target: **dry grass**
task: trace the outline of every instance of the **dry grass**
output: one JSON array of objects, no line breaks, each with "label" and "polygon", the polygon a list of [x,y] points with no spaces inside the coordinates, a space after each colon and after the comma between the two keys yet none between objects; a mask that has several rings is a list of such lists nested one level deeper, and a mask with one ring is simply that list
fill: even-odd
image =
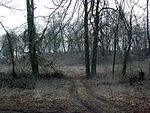
[{"label": "dry grass", "polygon": [[[142,109],[146,107],[150,108],[150,93],[149,80],[147,79],[142,82],[143,85],[140,85],[140,83],[136,83],[132,86],[129,85],[129,83],[120,84],[121,74],[121,66],[119,65],[116,66],[116,70],[114,75],[111,74],[111,70],[112,66],[110,65],[102,65],[97,67],[98,73],[96,77],[90,80],[80,79],[85,76],[84,66],[63,66],[59,68],[69,79],[64,78],[58,79],[41,79],[34,82],[34,87],[30,89],[17,88],[16,87],[12,88],[8,87],[4,85],[0,88],[0,110],[3,108],[29,109],[35,111],[39,111],[43,110],[42,112],[44,113],[44,110],[48,110],[49,112],[66,113],[76,112],[81,113],[91,113],[88,108],[84,106],[77,97],[77,96],[92,107],[95,108],[101,104],[106,108],[105,104],[97,100],[98,99],[93,96],[95,95],[100,98],[103,97],[108,101],[112,101],[117,104],[123,107],[124,106],[139,106],[135,108]],[[147,76],[148,74],[147,73],[148,67],[146,62],[142,62],[142,65],[138,62],[129,65],[127,74],[128,76],[137,75],[139,69],[143,69],[146,74]],[[83,80],[88,85],[88,89],[89,89],[95,94],[89,94],[88,90],[87,89],[81,81]],[[76,87],[73,87],[72,82],[77,76],[77,78],[75,82],[77,83]],[[73,96],[72,92],[73,88],[77,90],[77,94]],[[3,67],[0,72],[5,72],[7,69]],[[23,80],[28,83],[30,81],[28,80]],[[4,78],[7,76],[2,76],[0,77]],[[128,113],[132,113],[130,110]],[[139,113],[141,112],[136,112]]]},{"label": "dry grass", "polygon": [[29,96],[33,98],[41,98],[47,95],[56,96],[60,97],[65,96],[65,93],[68,92],[70,86],[70,82],[66,80],[37,80],[33,89],[28,89],[12,88],[14,89],[7,87],[3,86],[0,90],[0,98],[3,99],[4,97],[9,98],[13,96],[18,97],[18,98],[24,96]]}]

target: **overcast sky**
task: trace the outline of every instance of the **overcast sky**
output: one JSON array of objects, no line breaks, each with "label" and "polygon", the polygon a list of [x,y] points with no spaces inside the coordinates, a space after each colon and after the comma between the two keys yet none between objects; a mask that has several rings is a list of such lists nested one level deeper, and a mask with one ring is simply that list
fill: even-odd
[{"label": "overcast sky", "polygon": [[[12,2],[8,4],[7,5],[11,7],[15,7],[19,9],[21,9],[24,11],[11,10],[4,7],[0,6],[0,20],[4,25],[8,29],[12,29],[16,27],[21,25],[26,22],[26,0],[12,0]],[[53,0],[34,0],[35,6],[36,7],[35,12],[35,16],[45,16],[49,14],[50,12],[50,10],[46,8],[45,7],[45,6],[53,8],[54,6],[51,1]],[[146,0],[139,0],[139,3],[137,3],[141,6],[146,5]],[[5,33],[1,27],[0,28],[0,34]],[[137,14],[139,10],[139,7],[135,7]],[[8,0],[1,0],[2,2],[6,1],[10,1]],[[110,4],[110,7],[113,7],[113,4]],[[76,0],[72,0],[74,1]],[[136,1],[138,0],[134,0]]]},{"label": "overcast sky", "polygon": [[[17,9],[21,9],[24,11],[15,10],[11,10],[4,7],[0,6],[0,20],[4,25],[5,27],[6,25],[7,29],[11,29],[21,25],[26,22],[26,0],[12,0],[14,1],[8,4],[7,5],[11,7],[16,7]],[[35,0],[35,8],[36,6],[35,12],[35,16],[44,16],[49,14],[50,13],[49,9],[45,8],[45,6],[49,7],[53,7],[53,5],[51,1],[52,0]],[[0,26],[1,30],[0,28],[0,34],[4,33],[3,29]]]}]

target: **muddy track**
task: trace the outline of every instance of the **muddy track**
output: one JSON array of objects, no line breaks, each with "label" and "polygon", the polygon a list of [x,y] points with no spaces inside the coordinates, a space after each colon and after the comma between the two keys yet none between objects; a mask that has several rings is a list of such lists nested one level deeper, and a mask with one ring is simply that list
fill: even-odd
[{"label": "muddy track", "polygon": [[[114,113],[128,113],[132,111],[134,112],[137,108],[134,106],[128,103],[124,103],[123,101],[123,103],[119,101],[117,103],[115,100],[111,100],[107,98],[102,95],[98,95],[93,92],[95,91],[93,91],[91,86],[89,85],[87,80],[86,79],[82,79],[78,78],[80,79],[70,79],[70,80],[72,84],[71,88],[70,93],[73,97],[75,99],[91,113],[111,113],[109,112]],[[84,89],[86,93],[84,93],[86,96],[92,98],[90,99],[89,101],[87,97],[87,99],[83,99],[81,95],[77,92],[80,92],[78,91],[80,87],[84,87],[82,88]],[[93,101],[92,104],[90,100],[93,100]]]},{"label": "muddy track", "polygon": [[[72,79],[70,80],[72,84],[71,91],[72,92],[70,92],[73,97],[74,98],[80,102],[80,104],[84,106],[86,109],[92,113],[116,113],[125,112],[125,111],[122,107],[122,106],[117,103],[113,102],[115,101],[109,100],[106,98],[102,96],[102,97],[97,96],[92,90],[90,86],[88,85],[86,80],[80,79]],[[93,99],[93,105],[87,98],[86,100],[82,99],[81,95],[78,93],[79,87],[83,87],[86,93],[86,96],[91,98],[92,101]],[[79,84],[81,85],[78,85]]]},{"label": "muddy track", "polygon": [[87,109],[88,112],[93,113],[104,113],[102,111],[98,109],[94,106],[93,106],[86,101],[82,99],[78,93],[78,89],[77,80],[70,80],[72,84],[70,91],[70,93],[73,97],[76,101],[77,99],[77,103],[78,101],[82,107],[83,106],[86,110]]},{"label": "muddy track", "polygon": [[84,86],[86,89],[89,95],[93,97],[94,98],[95,98],[100,101],[110,105],[112,105],[110,106],[116,109],[120,109],[121,111],[121,107],[123,106],[119,105],[113,101],[112,100],[108,100],[106,97],[102,96],[97,96],[93,91],[91,87],[91,86],[88,85],[86,81],[81,81]]},{"label": "muddy track", "polygon": [[93,97],[94,98],[95,98],[101,102],[106,103],[104,104],[109,104],[109,105],[112,109],[113,107],[115,111],[116,109],[118,110],[114,113],[118,112],[119,113],[123,113],[121,112],[125,113],[129,113],[130,112],[126,110],[130,110],[129,109],[133,111],[139,108],[133,108],[136,107],[128,103],[118,102],[112,101],[114,100],[109,100],[105,97],[101,95],[99,95],[99,96],[94,93],[91,86],[88,84],[86,80],[82,80],[84,81],[81,81],[86,89],[89,95]]}]

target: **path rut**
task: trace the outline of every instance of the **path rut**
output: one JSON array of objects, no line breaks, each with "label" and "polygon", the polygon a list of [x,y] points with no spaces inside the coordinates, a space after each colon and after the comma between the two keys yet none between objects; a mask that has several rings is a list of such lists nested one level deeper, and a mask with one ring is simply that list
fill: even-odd
[{"label": "path rut", "polygon": [[[75,79],[70,81],[72,82],[71,92],[70,92],[73,97],[74,98],[83,106],[90,112],[93,113],[119,113],[120,107],[120,106],[114,104],[114,103],[107,100],[105,98],[97,97],[92,91],[86,84],[87,83],[83,82],[84,81],[79,79]],[[110,108],[112,109],[109,109]]]}]

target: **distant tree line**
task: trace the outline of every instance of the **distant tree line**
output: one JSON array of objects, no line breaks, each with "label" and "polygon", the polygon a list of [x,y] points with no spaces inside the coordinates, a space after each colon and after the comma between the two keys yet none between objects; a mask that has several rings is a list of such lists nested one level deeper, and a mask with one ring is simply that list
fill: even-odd
[{"label": "distant tree line", "polygon": [[[34,8],[34,0],[26,0],[27,14],[27,26],[25,30],[21,33],[15,33],[15,31],[8,31],[5,35],[1,36],[1,60],[12,64],[14,58],[14,62],[18,60],[28,52],[30,56],[30,61],[32,69],[32,74],[35,78],[39,76],[38,55],[42,54],[51,53],[59,53],[74,52],[78,53],[83,52],[85,53],[84,59],[85,57],[86,74],[87,78],[92,77],[96,75],[96,68],[98,60],[98,55],[106,57],[107,53],[111,53],[113,61],[112,62],[112,73],[116,72],[115,71],[115,67],[117,59],[116,58],[118,54],[122,54],[122,76],[126,78],[126,72],[128,61],[130,57],[131,53],[136,53],[137,56],[142,52],[149,55],[149,50],[150,46],[149,35],[148,0],[145,7],[147,8],[147,15],[143,16],[143,19],[142,19],[135,15],[135,7],[137,7],[138,2],[131,0],[131,2],[119,1],[115,0],[115,7],[111,7],[109,0],[88,0],[80,1],[76,0],[72,14],[69,18],[67,15],[67,12],[71,4],[71,0],[64,2],[63,0],[57,3],[56,8],[57,9],[48,16],[48,20],[45,27],[42,31],[38,31],[39,28],[35,25]],[[125,6],[128,7],[128,11],[125,10]],[[76,9],[77,17],[74,17]],[[63,7],[62,11],[58,10]]]}]

